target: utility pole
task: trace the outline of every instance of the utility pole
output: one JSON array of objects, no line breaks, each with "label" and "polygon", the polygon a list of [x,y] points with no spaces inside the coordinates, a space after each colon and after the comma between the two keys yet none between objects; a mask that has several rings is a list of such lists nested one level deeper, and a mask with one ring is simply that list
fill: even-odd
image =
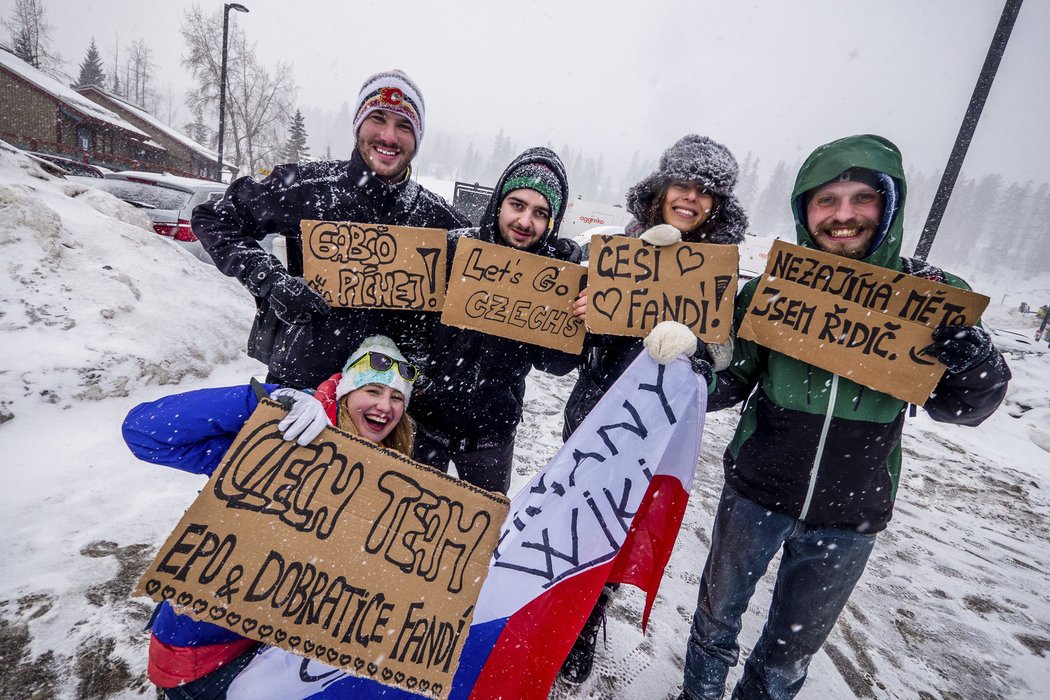
[{"label": "utility pole", "polygon": [[918,259],[926,260],[953,190],[1004,52],[1023,0],[1007,0],[961,125],[953,148],[914,255]]},{"label": "utility pole", "polygon": [[229,20],[229,13],[231,9],[242,12],[249,13],[248,8],[236,3],[226,3],[224,7],[223,28],[223,37],[221,63],[219,108],[218,151],[217,165],[218,169],[218,180],[222,182],[224,143],[225,99],[227,76],[228,28]]}]

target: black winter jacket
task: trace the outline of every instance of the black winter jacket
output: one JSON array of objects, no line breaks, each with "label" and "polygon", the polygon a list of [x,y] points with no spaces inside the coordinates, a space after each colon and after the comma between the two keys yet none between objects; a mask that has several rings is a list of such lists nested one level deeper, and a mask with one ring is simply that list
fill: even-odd
[{"label": "black winter jacket", "polygon": [[[579,356],[465,329],[435,324],[430,361],[413,394],[410,409],[412,417],[432,432],[437,432],[453,440],[464,440],[469,445],[482,441],[507,437],[514,432],[522,416],[526,376],[534,368],[559,376],[570,372],[580,360]],[[528,149],[510,164],[498,183],[478,227],[449,232],[449,270],[460,237],[470,237],[491,243],[504,244],[498,230],[500,194],[508,173],[524,162],[545,162],[562,178],[562,165],[549,157],[555,155],[546,148]],[[552,212],[555,225],[526,252],[575,263],[582,259],[582,251],[572,240],[558,238],[558,230],[565,207],[564,201],[557,212]]]},{"label": "black winter jacket", "polygon": [[[461,228],[470,223],[441,198],[409,178],[392,186],[374,176],[355,148],[351,160],[279,165],[261,182],[245,176],[233,182],[222,199],[197,206],[192,217],[193,229],[221,272],[245,282],[250,272],[271,257],[258,244],[268,234],[282,234],[287,242],[289,273],[302,276],[301,219],[326,220],[451,229]],[[279,322],[265,298],[257,298],[257,313],[249,340],[248,355],[268,364],[270,372],[286,386],[313,387],[339,370],[364,338],[378,333],[391,337],[413,365],[426,365],[428,329],[437,322],[433,313],[334,307],[326,317],[316,317],[310,324],[289,326]]]}]

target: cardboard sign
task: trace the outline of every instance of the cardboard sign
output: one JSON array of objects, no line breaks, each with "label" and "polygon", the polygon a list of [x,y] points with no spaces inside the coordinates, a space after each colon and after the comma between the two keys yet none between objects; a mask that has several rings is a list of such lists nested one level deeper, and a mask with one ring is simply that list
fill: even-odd
[{"label": "cardboard sign", "polygon": [[489,334],[576,354],[581,353],[585,334],[583,326],[572,314],[572,305],[582,288],[585,269],[577,264],[522,252],[509,246],[496,245],[464,237],[459,240],[441,319],[443,324],[476,330]]},{"label": "cardboard sign", "polygon": [[330,427],[306,448],[283,439],[276,425],[287,413],[274,402],[265,399],[241,430],[226,456],[139,581],[136,593],[171,602],[178,612],[223,626],[243,636],[345,669],[349,673],[437,698],[446,697],[509,502],[503,496],[481,490],[411,461],[401,455]]},{"label": "cardboard sign", "polygon": [[671,320],[683,323],[705,342],[719,343],[729,339],[737,282],[738,250],[736,246],[692,243],[681,243],[665,246],[655,246],[635,238],[620,236],[593,236],[590,242],[588,281],[589,306],[587,316],[587,328],[591,333],[636,336],[646,336],[660,321]]},{"label": "cardboard sign", "polygon": [[932,330],[944,324],[974,325],[989,302],[988,297],[947,285],[816,250],[776,241],[769,255],[769,261],[739,330],[739,336],[918,406],[926,402],[945,369],[943,364],[919,352],[932,342]]},{"label": "cardboard sign", "polygon": [[445,230],[440,229],[405,227],[345,222],[302,220],[301,225],[304,273],[304,280],[333,307],[364,307],[400,310],[439,311],[444,300],[447,247]]}]

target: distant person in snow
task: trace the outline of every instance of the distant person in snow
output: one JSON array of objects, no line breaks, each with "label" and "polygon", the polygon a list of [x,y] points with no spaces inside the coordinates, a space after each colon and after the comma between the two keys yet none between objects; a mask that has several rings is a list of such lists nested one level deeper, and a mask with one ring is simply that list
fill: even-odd
[{"label": "distant person in snow", "polygon": [[[654,245],[673,243],[680,239],[689,242],[724,244],[742,243],[747,227],[747,218],[734,192],[738,174],[738,163],[727,148],[705,136],[687,135],[668,148],[661,156],[657,169],[627,192],[627,208],[634,217],[624,235],[640,238]],[[643,338],[588,334],[577,381],[567,401],[564,416],[563,437],[566,441],[642,350]],[[611,589],[603,592],[561,670],[561,677],[571,683],[582,683],[591,673],[598,631],[602,624]],[[731,352],[731,341],[723,347],[712,346],[693,355],[694,368],[710,376],[712,359],[715,370],[724,368]],[[581,320],[586,321],[588,298],[585,289],[575,304],[575,313]],[[667,236],[668,226],[673,236]]]},{"label": "distant person in snow", "polygon": [[[278,425],[285,439],[307,446],[330,423],[347,432],[409,456],[412,449],[412,423],[405,414],[417,372],[388,337],[371,336],[350,355],[342,371],[323,381],[314,395],[270,384],[262,385],[270,397],[292,405],[287,416]],[[123,425],[123,438],[135,456],[142,460],[210,477],[260,400],[250,385],[190,391],[141,404],[130,411]],[[226,688],[250,663],[259,644],[219,626],[178,614],[166,600],[158,606],[151,625],[148,676],[172,700],[194,700],[225,697]]]},{"label": "distant person in snow", "polygon": [[[425,335],[417,331],[434,320],[431,313],[355,308],[332,308],[302,280],[303,264],[300,220],[325,220],[450,229],[463,227],[470,223],[441,198],[412,181],[410,163],[418,151],[424,131],[424,101],[416,84],[401,71],[391,70],[368,77],[357,96],[354,124],[356,146],[349,160],[279,165],[262,182],[246,176],[232,182],[223,198],[197,206],[191,219],[194,231],[220,271],[239,280],[256,299],[257,311],[248,343],[248,355],[268,365],[268,380],[285,386],[312,387],[336,370],[340,361],[367,336],[380,333],[390,336],[413,362],[421,367],[426,358]],[[288,269],[259,245],[268,234],[282,234],[287,242]]]},{"label": "distant person in snow", "polygon": [[[738,337],[729,369],[719,373],[707,407],[712,412],[746,400],[737,431],[724,455],[725,483],[713,525],[710,550],[699,586],[699,597],[687,645],[682,700],[721,699],[729,667],[738,663],[740,621],[758,582],[779,550],[782,554],[766,624],[747,661],[732,698],[792,698],[802,689],[811,657],[821,648],[862,574],[877,535],[890,521],[901,468],[901,438],[907,406],[903,401]],[[864,135],[844,138],[817,148],[801,167],[790,199],[799,245],[964,288],[965,282],[920,260],[901,257],[906,186],[900,151],[883,137]],[[975,426],[992,414],[1005,396],[1011,372],[982,327],[948,326],[937,329],[924,353],[943,363],[947,370],[924,408],[935,421]],[[734,325],[738,328],[761,279],[757,277],[744,286],[736,299]]]},{"label": "distant person in snow", "polygon": [[[560,376],[570,372],[579,361],[579,356],[475,331],[436,324],[429,361],[411,414],[418,424],[413,458],[446,472],[451,460],[461,478],[484,489],[506,493],[509,487],[516,429],[522,417],[526,375],[534,368]],[[547,148],[530,148],[514,159],[500,177],[478,227],[449,232],[449,264],[461,238],[472,238],[571,263],[579,262],[583,253],[573,241],[557,237],[567,203],[568,185],[564,167],[558,156]]]}]

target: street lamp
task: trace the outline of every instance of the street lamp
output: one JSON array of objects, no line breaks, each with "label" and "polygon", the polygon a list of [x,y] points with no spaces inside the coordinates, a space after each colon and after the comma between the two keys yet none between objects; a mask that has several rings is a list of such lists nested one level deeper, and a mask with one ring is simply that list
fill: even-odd
[{"label": "street lamp", "polygon": [[219,108],[218,155],[217,165],[219,181],[221,182],[223,169],[225,101],[227,67],[227,58],[229,13],[231,9],[236,11],[248,13],[249,9],[240,4],[227,2],[224,6],[223,33],[220,85]]}]

